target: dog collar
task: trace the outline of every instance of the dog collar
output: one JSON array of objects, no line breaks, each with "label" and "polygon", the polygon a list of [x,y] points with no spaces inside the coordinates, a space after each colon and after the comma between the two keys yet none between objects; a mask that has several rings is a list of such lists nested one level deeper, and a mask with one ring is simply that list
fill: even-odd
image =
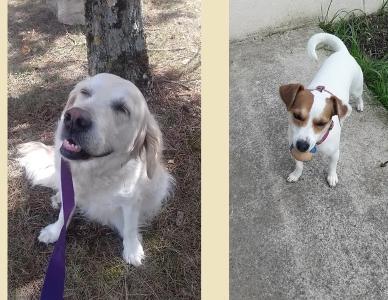
[{"label": "dog collar", "polygon": [[334,94],[324,88],[326,87],[321,85],[319,86],[318,86],[314,89],[310,89],[308,90],[313,91],[315,90],[321,92],[319,93],[326,92],[330,94],[330,95],[335,96]]}]

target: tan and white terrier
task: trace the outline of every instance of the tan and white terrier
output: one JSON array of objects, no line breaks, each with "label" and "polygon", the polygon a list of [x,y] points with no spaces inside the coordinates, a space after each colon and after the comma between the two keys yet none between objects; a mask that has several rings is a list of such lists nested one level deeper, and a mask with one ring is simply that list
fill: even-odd
[{"label": "tan and white terrier", "polygon": [[286,178],[290,183],[298,180],[302,174],[304,161],[311,160],[313,153],[318,151],[330,158],[327,180],[329,185],[333,188],[338,182],[338,176],[336,170],[339,157],[339,147],[342,121],[350,114],[352,109],[348,102],[351,94],[357,101],[357,111],[363,111],[363,73],[355,59],[351,56],[344,43],[336,36],[325,33],[319,33],[312,36],[308,42],[307,50],[310,57],[317,60],[316,47],[321,44],[327,45],[335,52],[327,58],[307,88],[300,83],[283,85],[279,89],[281,99],[285,104],[289,113],[289,123],[288,134],[290,150],[296,162],[295,170]]}]

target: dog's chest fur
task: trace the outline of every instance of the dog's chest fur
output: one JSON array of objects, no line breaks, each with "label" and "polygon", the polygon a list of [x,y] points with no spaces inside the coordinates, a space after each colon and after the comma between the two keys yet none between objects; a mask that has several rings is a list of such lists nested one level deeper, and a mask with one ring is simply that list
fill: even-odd
[{"label": "dog's chest fur", "polygon": [[144,179],[144,174],[142,163],[136,160],[132,160],[120,168],[108,170],[100,170],[93,168],[72,168],[76,205],[87,217],[100,222],[106,225],[112,225],[112,219],[117,219],[117,215],[121,213],[122,206],[129,205],[138,198],[136,194],[141,189],[137,189]]}]

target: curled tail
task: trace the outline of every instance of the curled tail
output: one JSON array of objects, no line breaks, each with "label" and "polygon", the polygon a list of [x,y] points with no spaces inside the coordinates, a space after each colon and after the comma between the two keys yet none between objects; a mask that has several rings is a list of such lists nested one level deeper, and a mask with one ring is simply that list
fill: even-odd
[{"label": "curled tail", "polygon": [[31,181],[33,185],[39,185],[47,187],[54,189],[58,189],[56,177],[55,165],[54,148],[53,146],[47,146],[39,142],[29,142],[19,145],[18,148],[19,157],[18,160],[20,165],[25,169],[27,178]]},{"label": "curled tail", "polygon": [[317,33],[312,36],[309,40],[307,46],[307,51],[309,56],[315,60],[319,60],[318,59],[316,52],[316,47],[320,44],[324,44],[329,46],[333,51],[337,52],[342,51],[346,51],[348,54],[348,50],[342,40],[337,37],[334,35],[326,33]]}]

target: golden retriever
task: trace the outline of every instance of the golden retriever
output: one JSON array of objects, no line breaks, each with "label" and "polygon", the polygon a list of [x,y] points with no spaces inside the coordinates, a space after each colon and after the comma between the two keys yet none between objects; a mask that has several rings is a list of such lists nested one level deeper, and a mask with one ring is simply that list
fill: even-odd
[{"label": "golden retriever", "polygon": [[[162,136],[158,125],[148,109],[145,99],[137,87],[130,82],[112,74],[102,73],[79,82],[71,92],[69,98],[60,118],[55,137],[55,146],[49,146],[36,142],[25,143],[19,146],[20,164],[25,168],[27,177],[35,184],[50,187],[59,192],[51,198],[53,205],[61,203],[59,166],[61,158],[69,162],[72,174],[76,206],[89,218],[100,223],[115,228],[123,239],[123,257],[126,262],[135,266],[141,265],[144,254],[138,227],[158,212],[164,199],[169,196],[173,180],[161,162]],[[62,204],[58,220],[42,229],[38,238],[42,243],[54,243],[58,238],[64,222]]]}]

